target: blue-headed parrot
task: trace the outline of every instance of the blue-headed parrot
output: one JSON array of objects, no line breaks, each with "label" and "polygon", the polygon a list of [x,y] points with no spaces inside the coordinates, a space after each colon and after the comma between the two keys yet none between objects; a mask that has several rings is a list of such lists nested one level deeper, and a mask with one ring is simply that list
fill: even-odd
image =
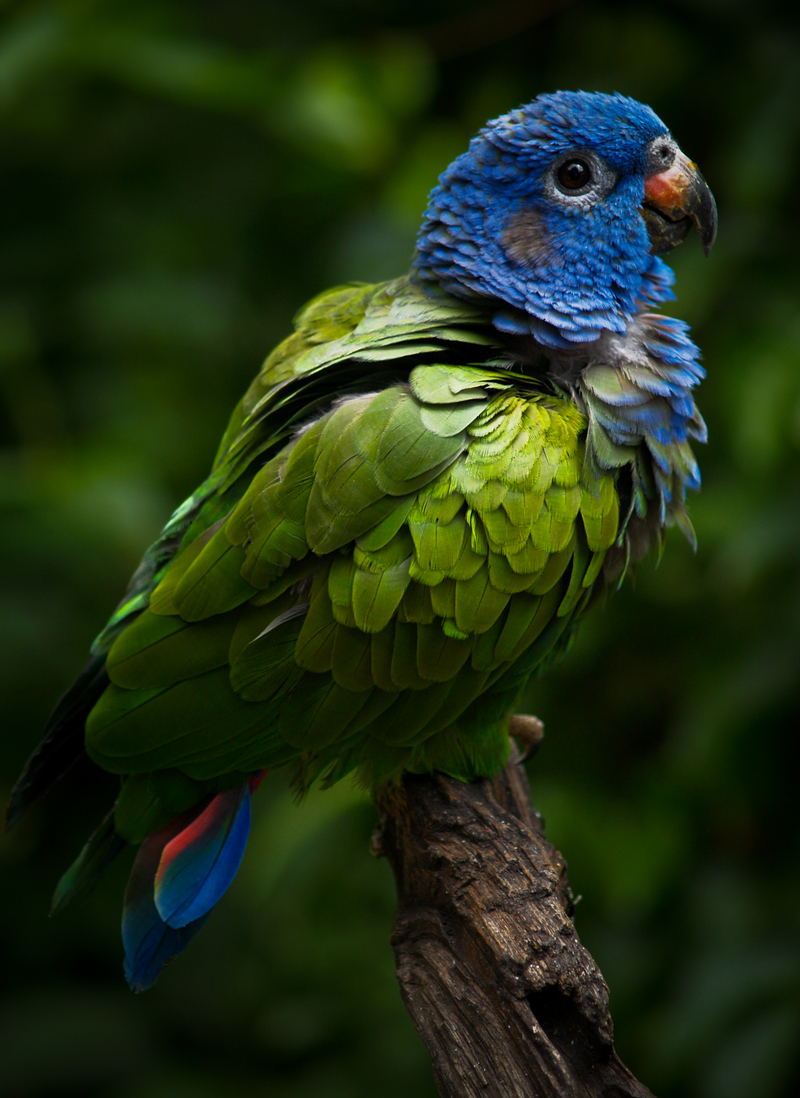
[{"label": "blue-headed parrot", "polygon": [[708,187],[653,110],[621,94],[551,93],[488,123],[444,173],[429,197],[410,273],[379,285],[347,285],[324,292],[300,310],[293,333],[274,349],[234,411],[206,481],[174,512],[94,646],[87,666],[57,707],[12,796],[9,826],[83,755],[120,779],[118,799],[56,890],[56,907],[87,885],[125,843],[139,846],[124,901],[125,973],[132,988],[144,989],[200,928],[236,873],[247,840],[251,796],[266,768],[282,767],[300,792],[318,777],[329,784],[352,772],[370,789],[396,782],[403,772],[441,771],[465,782],[495,774],[509,758],[509,714],[528,679],[565,648],[579,618],[674,523],[692,538],[684,494],[700,484],[691,444],[706,439],[692,391],[704,374],[685,324],[658,311],[671,292],[672,274],[661,257],[695,225],[707,253],[716,233],[716,207]]}]

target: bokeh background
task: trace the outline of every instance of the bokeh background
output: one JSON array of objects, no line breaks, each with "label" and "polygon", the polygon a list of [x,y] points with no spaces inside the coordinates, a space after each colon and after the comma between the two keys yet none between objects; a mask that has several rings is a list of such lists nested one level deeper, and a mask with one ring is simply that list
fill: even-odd
[{"label": "bokeh background", "polygon": [[[800,121],[800,22],[764,0],[700,0],[646,5],[637,0],[348,0],[8,0],[0,5],[0,400],[2,525],[0,791],[5,794],[146,546],[174,507],[204,475],[230,409],[303,300],[334,282],[388,278],[407,269],[425,196],[441,170],[486,119],[557,87],[624,91],[653,105],[706,175],[720,203],[720,240],[706,262],[694,237],[675,254],[680,314],[691,322],[709,370],[699,398],[712,440],[700,455],[705,488],[692,502],[698,554],[672,533],[660,565],[650,562],[582,631],[569,657],[533,688],[527,707],[546,721],[546,742],[529,768],[536,801],[570,866],[579,932],[608,979],[620,1056],[660,1098],[785,1098],[800,1089],[800,909],[797,740],[800,726],[800,304],[798,209]],[[236,883],[192,948],[142,997],[123,984],[118,923],[125,859],[84,905],[47,922],[50,890],[105,808],[84,787],[61,787],[0,844],[0,1095],[141,1098],[434,1096],[428,1058],[398,997],[389,942],[394,887],[388,867],[368,854],[374,809],[347,783],[296,806],[277,778],[259,792],[253,841]]]}]

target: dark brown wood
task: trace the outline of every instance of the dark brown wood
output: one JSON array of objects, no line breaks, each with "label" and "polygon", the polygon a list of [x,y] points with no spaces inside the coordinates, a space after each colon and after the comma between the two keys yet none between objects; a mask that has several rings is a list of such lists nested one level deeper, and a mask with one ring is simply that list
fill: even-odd
[{"label": "dark brown wood", "polygon": [[[440,774],[405,776],[401,785],[377,797],[381,820],[375,839],[377,853],[388,857],[397,881],[398,905],[392,936],[402,997],[430,1053],[437,1085],[443,1098],[653,1098],[618,1059],[613,1046],[607,987],[591,956],[580,943],[571,919],[572,905],[564,859],[545,838],[541,821],[531,802],[526,775],[518,756],[493,780],[465,784]],[[514,718],[523,722],[515,731],[526,733],[526,747],[534,747],[542,732],[535,718]]]}]

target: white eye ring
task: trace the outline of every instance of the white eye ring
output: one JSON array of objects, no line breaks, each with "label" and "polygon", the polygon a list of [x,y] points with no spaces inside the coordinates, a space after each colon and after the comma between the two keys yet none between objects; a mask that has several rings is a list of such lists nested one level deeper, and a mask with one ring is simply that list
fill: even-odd
[{"label": "white eye ring", "polygon": [[612,190],[617,178],[616,173],[612,171],[604,161],[594,153],[584,149],[573,149],[554,162],[545,180],[545,188],[556,201],[584,205],[591,204],[603,198]]}]

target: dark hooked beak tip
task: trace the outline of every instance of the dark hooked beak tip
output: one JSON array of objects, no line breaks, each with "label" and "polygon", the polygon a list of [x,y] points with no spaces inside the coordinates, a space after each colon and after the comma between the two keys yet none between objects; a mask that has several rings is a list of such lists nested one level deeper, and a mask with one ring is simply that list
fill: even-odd
[{"label": "dark hooked beak tip", "polygon": [[717,209],[712,193],[696,166],[679,151],[670,169],[645,178],[645,196],[642,212],[650,238],[652,254],[663,254],[683,242],[693,223],[698,231],[705,254],[709,253],[715,239],[717,228]]}]

